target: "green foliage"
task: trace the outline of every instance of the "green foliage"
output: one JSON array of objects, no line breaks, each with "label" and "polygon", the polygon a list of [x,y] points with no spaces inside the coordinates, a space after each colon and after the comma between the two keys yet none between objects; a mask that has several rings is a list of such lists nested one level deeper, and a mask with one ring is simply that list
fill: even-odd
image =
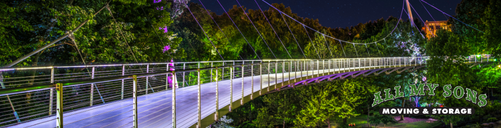
[{"label": "green foliage", "polygon": [[[157,7],[164,6],[169,9],[170,3],[165,1],[153,4],[144,0],[139,1],[123,0],[116,0],[109,3],[110,12],[106,7],[98,13],[97,12],[110,1],[106,0],[88,1],[67,1],[63,0],[43,1],[25,1],[9,0],[0,4],[3,9],[1,15],[3,21],[12,21],[0,23],[0,48],[0,52],[7,53],[0,56],[0,65],[7,64],[27,53],[39,48],[58,38],[87,20],[89,21],[74,33],[75,42],[67,38],[23,62],[21,66],[34,65],[38,63],[45,65],[54,65],[82,63],[84,61],[88,63],[93,63],[143,62],[164,61],[174,58],[182,58],[184,49],[178,49],[181,38],[170,38],[174,33],[164,33],[157,28],[163,27],[173,22],[169,17],[170,13],[167,9],[163,10],[156,10]],[[165,45],[170,45],[171,49],[164,53],[162,50]],[[82,58],[78,53],[81,52]],[[176,53],[173,49],[177,49]]]},{"label": "green foliage", "polygon": [[485,17],[482,17],[482,22],[485,26],[485,33],[486,34],[482,35],[482,39],[485,40],[486,48],[486,50],[491,52],[489,53],[493,54],[496,58],[501,58],[501,44],[499,43],[501,39],[499,39],[501,32],[501,12],[498,11],[501,10],[501,2],[496,0],[489,0],[489,3],[484,13]]},{"label": "green foliage", "polygon": [[398,122],[394,119],[394,117],[390,115],[382,115],[378,113],[380,112],[376,111],[372,111],[373,116],[370,116],[369,119],[369,123],[372,124],[373,124],[377,125],[381,123],[385,124],[394,123]]}]

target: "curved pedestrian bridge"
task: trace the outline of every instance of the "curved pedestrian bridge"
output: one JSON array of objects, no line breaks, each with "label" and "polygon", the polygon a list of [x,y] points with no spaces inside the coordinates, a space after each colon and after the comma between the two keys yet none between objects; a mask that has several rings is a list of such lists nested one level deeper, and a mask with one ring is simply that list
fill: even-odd
[{"label": "curved pedestrian bridge", "polygon": [[[6,77],[3,81],[4,88],[0,94],[2,99],[8,101],[1,104],[2,110],[2,124],[11,127],[55,127],[59,125],[67,127],[85,127],[89,128],[104,127],[116,128],[121,127],[206,127],[223,115],[258,96],[277,91],[283,88],[290,88],[314,82],[380,74],[401,73],[407,71],[412,72],[425,66],[427,57],[386,57],[384,58],[349,58],[318,60],[248,60],[191,62],[157,63],[123,64],[93,65],[65,66],[14,68],[4,68],[0,70]],[[468,59],[471,64],[490,62],[489,59],[479,60]],[[34,76],[29,72],[37,72]]]}]

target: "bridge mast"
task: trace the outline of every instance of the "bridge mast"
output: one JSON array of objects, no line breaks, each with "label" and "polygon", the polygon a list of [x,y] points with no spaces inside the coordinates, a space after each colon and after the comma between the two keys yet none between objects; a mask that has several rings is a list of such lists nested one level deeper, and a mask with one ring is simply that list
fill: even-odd
[{"label": "bridge mast", "polygon": [[409,19],[411,23],[411,26],[414,27],[414,23],[412,14],[410,5],[409,0],[406,0],[407,7],[409,16],[410,19]]}]

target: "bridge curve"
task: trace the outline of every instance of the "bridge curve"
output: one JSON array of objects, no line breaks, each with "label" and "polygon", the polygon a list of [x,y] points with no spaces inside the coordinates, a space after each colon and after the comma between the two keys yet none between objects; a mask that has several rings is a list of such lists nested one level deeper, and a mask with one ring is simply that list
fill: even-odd
[{"label": "bridge curve", "polygon": [[[4,68],[0,71],[5,72],[18,73],[22,71],[41,70],[50,70],[49,80],[36,77],[34,83],[41,83],[37,85],[23,85],[11,78],[4,81],[9,88],[0,92],[1,97],[18,98],[28,94],[40,96],[42,101],[48,101],[44,105],[49,111],[41,112],[38,119],[30,118],[23,113],[30,109],[27,103],[10,103],[16,116],[11,121],[29,120],[9,125],[11,127],[57,127],[57,121],[61,120],[63,125],[69,127],[128,127],[132,126],[147,127],[205,127],[223,115],[256,97],[268,93],[272,93],[282,89],[292,88],[314,82],[328,81],[362,76],[396,73],[401,73],[405,71],[414,71],[425,66],[427,57],[387,57],[383,58],[349,58],[318,60],[264,60],[230,61],[183,62],[169,63],[120,64],[108,65],[61,66],[16,68]],[[92,68],[90,78],[72,79],[65,79],[88,73],[82,70],[86,68]],[[61,97],[54,97],[52,93],[57,93],[54,83],[66,83],[60,87],[65,91],[61,93]],[[80,73],[69,72],[55,73],[56,69],[67,70],[71,68],[81,69]],[[58,115],[59,108],[65,109],[58,118],[54,114]],[[54,103],[55,99],[63,99],[60,105]],[[176,71],[168,71],[170,65],[175,67]],[[91,99],[78,100],[74,97],[82,97]],[[173,81],[168,78],[174,74]],[[96,72],[96,69],[102,69],[102,72]],[[133,81],[132,75],[138,78]],[[199,85],[190,85],[195,82]],[[134,68],[125,69],[126,66]],[[131,93],[136,92],[136,97]],[[135,104],[138,109],[133,109]],[[15,77],[21,79],[26,77]],[[90,90],[91,92],[82,93]],[[138,88],[134,89],[133,85]]]}]

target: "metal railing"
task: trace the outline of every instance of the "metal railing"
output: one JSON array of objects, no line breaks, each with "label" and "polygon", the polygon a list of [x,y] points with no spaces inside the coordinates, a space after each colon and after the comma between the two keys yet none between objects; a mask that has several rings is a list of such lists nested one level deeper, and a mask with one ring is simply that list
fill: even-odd
[{"label": "metal railing", "polygon": [[[97,65],[57,66],[11,68],[0,68],[5,78],[1,81],[4,89],[0,91],[0,112],[5,114],[0,115],[0,126],[11,125],[49,116],[56,114],[55,122],[61,128],[63,124],[63,111],[77,111],[97,105],[132,98],[133,100],[131,106],[123,106],[132,108],[133,116],[120,121],[129,121],[131,126],[138,127],[138,106],[137,97],[143,95],[165,91],[172,91],[171,101],[172,105],[172,127],[183,122],[176,122],[176,99],[176,89],[192,86],[198,86],[198,126],[201,126],[201,84],[208,83],[215,83],[218,91],[218,81],[230,80],[230,101],[236,101],[233,97],[233,80],[236,78],[251,77],[252,92],[259,91],[260,96],[263,88],[263,75],[267,75],[268,85],[284,86],[296,82],[296,78],[291,78],[291,72],[295,77],[300,75],[299,80],[317,77],[323,75],[337,73],[341,68],[350,71],[378,68],[387,68],[401,66],[413,66],[425,64],[428,57],[383,57],[381,58],[346,58],[315,60],[307,59],[240,60],[158,63],[111,64]],[[468,62],[478,62],[492,61],[487,58],[468,57]],[[260,81],[260,89],[254,89],[254,76],[259,76]],[[216,92],[216,109],[219,101],[218,92]],[[242,78],[242,97],[244,98],[243,80]],[[216,110],[215,121],[219,117]],[[230,112],[233,105],[229,104]],[[287,72],[289,78],[285,81]],[[278,80],[280,74],[282,80]],[[80,117],[86,119],[91,117]],[[266,87],[268,92],[270,87]],[[241,100],[241,104],[243,104],[243,98]]]}]

